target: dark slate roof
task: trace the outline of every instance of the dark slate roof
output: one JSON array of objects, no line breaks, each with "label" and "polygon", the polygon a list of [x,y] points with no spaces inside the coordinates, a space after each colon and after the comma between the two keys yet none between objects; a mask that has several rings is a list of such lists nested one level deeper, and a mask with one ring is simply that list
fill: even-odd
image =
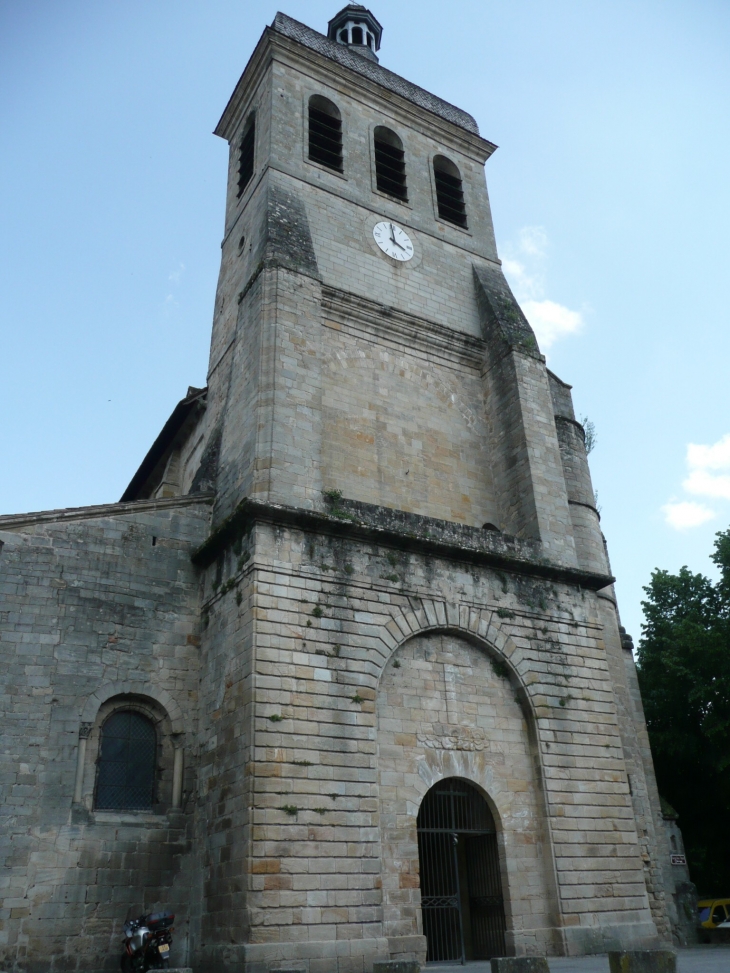
[{"label": "dark slate roof", "polygon": [[207,394],[207,387],[202,389],[189,386],[187,396],[178,403],[127,487],[119,502],[121,503],[148,498],[140,495],[157,466],[174,443],[175,438],[183,427],[187,419],[198,410],[204,407]]},{"label": "dark slate roof", "polygon": [[277,13],[272,25],[273,30],[364,76],[387,89],[442,118],[478,136],[479,130],[475,119],[467,113],[370,60],[282,13]]}]

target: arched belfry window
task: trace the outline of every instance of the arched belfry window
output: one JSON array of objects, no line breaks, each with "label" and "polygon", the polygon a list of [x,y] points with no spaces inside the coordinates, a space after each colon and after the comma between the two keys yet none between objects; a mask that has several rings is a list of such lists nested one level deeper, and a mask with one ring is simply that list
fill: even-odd
[{"label": "arched belfry window", "polygon": [[151,810],[153,806],[157,744],[155,728],[151,720],[134,710],[116,710],[102,725],[95,803],[96,809],[121,810]]},{"label": "arched belfry window", "polygon": [[314,95],[309,99],[309,136],[308,153],[309,159],[338,172],[343,172],[342,129],[342,125],[340,112],[332,102],[322,96]]},{"label": "arched belfry window", "polygon": [[241,140],[240,147],[238,175],[238,197],[240,197],[253,176],[254,170],[255,124],[255,113],[252,112],[248,117]]},{"label": "arched belfry window", "polygon": [[467,221],[461,175],[456,165],[443,155],[435,156],[433,163],[438,213],[439,218],[461,227],[467,228]]},{"label": "arched belfry window", "polygon": [[376,178],[376,183],[378,190],[403,201],[407,201],[407,190],[406,175],[403,146],[399,137],[392,131],[382,126],[377,126],[374,131],[374,147]]}]

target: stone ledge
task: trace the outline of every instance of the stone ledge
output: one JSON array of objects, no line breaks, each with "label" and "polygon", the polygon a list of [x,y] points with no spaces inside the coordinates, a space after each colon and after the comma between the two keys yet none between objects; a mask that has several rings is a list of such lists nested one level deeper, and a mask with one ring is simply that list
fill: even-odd
[{"label": "stone ledge", "polygon": [[122,516],[147,511],[165,510],[194,505],[211,505],[216,497],[211,493],[198,493],[166,498],[141,500],[72,508],[61,508],[52,510],[0,516],[0,531],[10,531],[14,528],[29,526],[41,523],[53,523]]},{"label": "stone ledge", "polygon": [[400,354],[405,347],[411,350],[415,348],[430,356],[437,355],[447,362],[456,362],[477,369],[482,367],[486,347],[483,339],[459,332],[429,319],[417,316],[388,305],[381,304],[330,286],[322,286],[323,325],[330,328],[334,322],[344,331],[360,336],[376,337],[380,341],[398,348]]},{"label": "stone ledge", "polygon": [[193,563],[205,567],[212,563],[219,554],[257,522],[289,526],[331,535],[349,537],[413,552],[463,562],[483,564],[596,591],[613,584],[614,577],[557,564],[544,557],[540,543],[507,534],[338,497],[330,501],[328,513],[247,498],[235,510],[192,555]]},{"label": "stone ledge", "polygon": [[677,967],[676,962],[677,958],[676,953],[670,950],[639,950],[635,951],[612,951],[608,953],[610,973],[676,973]]}]

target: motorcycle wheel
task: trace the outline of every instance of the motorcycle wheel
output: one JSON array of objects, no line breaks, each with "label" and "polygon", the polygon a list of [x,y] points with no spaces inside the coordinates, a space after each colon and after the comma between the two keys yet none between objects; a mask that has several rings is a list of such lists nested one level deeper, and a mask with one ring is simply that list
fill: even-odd
[{"label": "motorcycle wheel", "polygon": [[121,973],[136,973],[137,968],[132,957],[124,951],[120,958],[120,963]]}]

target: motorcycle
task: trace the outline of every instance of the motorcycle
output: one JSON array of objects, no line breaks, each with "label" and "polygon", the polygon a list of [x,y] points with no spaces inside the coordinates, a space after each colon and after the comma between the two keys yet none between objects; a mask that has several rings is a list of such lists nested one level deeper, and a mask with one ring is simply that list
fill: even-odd
[{"label": "motorcycle", "polygon": [[124,924],[123,952],[120,960],[122,973],[144,973],[151,969],[167,969],[169,965],[169,955],[172,942],[173,924],[175,917],[173,913],[161,912],[141,916],[136,919],[127,920]]}]

